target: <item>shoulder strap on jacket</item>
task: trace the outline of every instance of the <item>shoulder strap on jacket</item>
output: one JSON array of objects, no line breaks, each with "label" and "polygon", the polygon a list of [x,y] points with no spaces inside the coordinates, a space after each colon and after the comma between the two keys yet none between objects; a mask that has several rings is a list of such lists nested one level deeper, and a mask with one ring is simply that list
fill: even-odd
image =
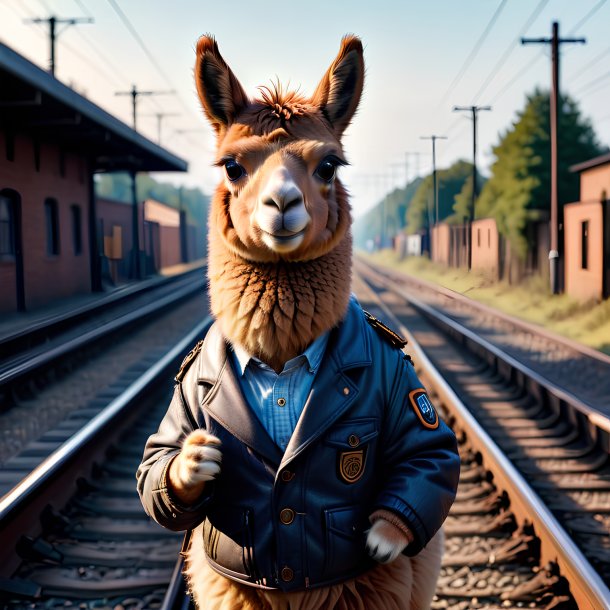
[{"label": "shoulder strap on jacket", "polygon": [[407,345],[407,340],[403,338],[364,309],[363,312],[367,321],[377,333],[394,347],[401,349]]},{"label": "shoulder strap on jacket", "polygon": [[204,341],[200,340],[195,346],[187,355],[184,359],[175,378],[176,383],[181,383],[188,369],[194,360],[195,360],[202,348]]}]

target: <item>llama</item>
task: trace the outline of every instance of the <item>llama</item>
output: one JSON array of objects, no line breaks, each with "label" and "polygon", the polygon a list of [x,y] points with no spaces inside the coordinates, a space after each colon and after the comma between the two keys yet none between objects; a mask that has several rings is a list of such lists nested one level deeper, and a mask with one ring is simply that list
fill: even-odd
[{"label": "llama", "polygon": [[[208,271],[210,300],[215,323],[180,369],[175,395],[158,432],[149,438],[138,474],[138,489],[147,512],[161,524],[174,530],[193,529],[186,560],[188,582],[198,609],[292,610],[426,608],[431,602],[442,555],[442,524],[454,499],[459,469],[455,437],[437,415],[410,363],[379,323],[373,328],[351,294],[351,216],[347,193],[337,174],[346,159],[340,140],[360,101],[364,78],[363,48],[359,38],[348,36],[311,97],[284,90],[280,84],[261,88],[260,99],[250,100],[210,36],[198,41],[195,77],[204,113],[218,136],[216,162],[225,174],[213,197],[209,218]],[[260,389],[261,377],[279,379],[299,365],[300,377],[292,392],[264,404],[263,397],[277,386]],[[290,426],[287,438],[279,436],[275,426]],[[302,397],[298,410],[289,403]],[[253,391],[249,375],[260,385]]]}]

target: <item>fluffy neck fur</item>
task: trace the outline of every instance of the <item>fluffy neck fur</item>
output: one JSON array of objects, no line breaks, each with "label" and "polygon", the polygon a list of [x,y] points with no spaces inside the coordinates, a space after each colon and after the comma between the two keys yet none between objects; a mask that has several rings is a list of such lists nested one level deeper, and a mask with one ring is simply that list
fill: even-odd
[{"label": "fluffy neck fur", "polygon": [[261,263],[249,261],[227,250],[220,239],[210,239],[208,267],[212,311],[226,337],[234,344],[239,344],[251,354],[256,356],[279,372],[288,360],[302,353],[313,340],[338,324],[346,312],[350,294],[351,272],[351,236],[348,231],[345,237],[333,250],[313,260],[300,262]]}]

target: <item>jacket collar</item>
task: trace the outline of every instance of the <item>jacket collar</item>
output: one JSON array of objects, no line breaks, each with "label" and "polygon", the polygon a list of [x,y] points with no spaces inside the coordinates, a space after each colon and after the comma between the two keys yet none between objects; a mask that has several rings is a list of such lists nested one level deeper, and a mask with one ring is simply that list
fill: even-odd
[{"label": "jacket collar", "polygon": [[344,320],[331,333],[325,353],[302,414],[285,453],[272,440],[245,400],[239,382],[228,357],[229,346],[217,323],[213,324],[206,335],[199,359],[198,383],[212,385],[205,398],[202,407],[235,437],[277,465],[283,466],[299,454],[312,442],[327,430],[353,403],[359,392],[358,388],[344,372],[354,368],[372,365],[369,328],[358,302],[352,296]]}]

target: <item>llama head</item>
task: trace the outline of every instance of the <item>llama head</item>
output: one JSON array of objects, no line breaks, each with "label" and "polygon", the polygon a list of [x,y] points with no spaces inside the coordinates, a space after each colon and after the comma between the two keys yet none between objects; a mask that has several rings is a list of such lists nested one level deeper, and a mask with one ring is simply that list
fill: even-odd
[{"label": "llama head", "polygon": [[264,263],[308,261],[328,253],[347,237],[351,221],[347,192],[336,175],[337,167],[346,164],[341,142],[341,136],[355,113],[362,91],[364,76],[362,45],[358,38],[351,36],[343,38],[339,53],[310,97],[287,91],[279,84],[260,88],[260,99],[250,100],[237,79],[222,57],[213,38],[205,36],[197,44],[196,84],[204,112],[217,134],[217,165],[224,168],[224,179],[219,185],[213,199],[210,218],[210,239],[221,239],[229,251],[245,260]]}]

